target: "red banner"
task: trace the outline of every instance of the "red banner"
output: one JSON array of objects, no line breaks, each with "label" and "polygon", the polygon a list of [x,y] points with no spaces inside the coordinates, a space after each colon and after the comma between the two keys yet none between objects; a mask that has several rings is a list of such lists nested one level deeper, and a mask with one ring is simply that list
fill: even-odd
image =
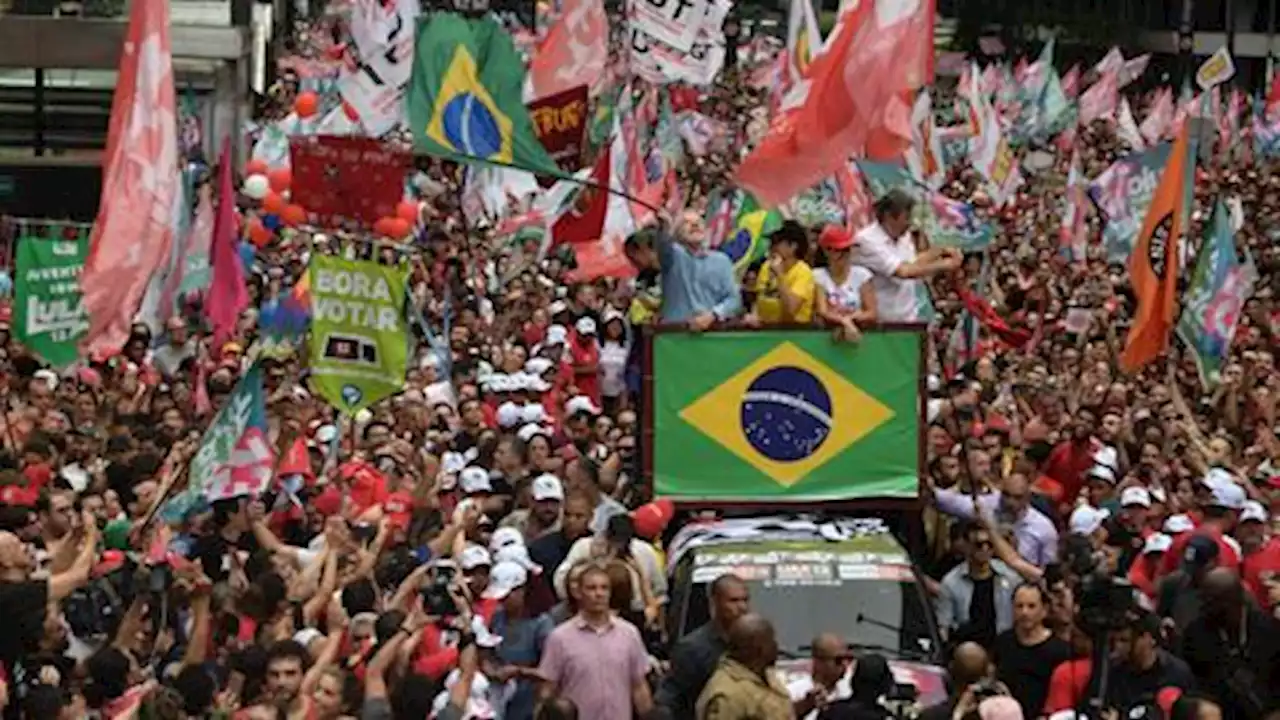
[{"label": "red banner", "polygon": [[573,173],[582,167],[582,150],[588,112],[588,88],[583,85],[535,101],[527,105],[537,136],[544,147],[562,170]]},{"label": "red banner", "polygon": [[412,156],[408,151],[396,150],[374,139],[358,137],[316,136],[291,139],[290,150],[293,176],[292,201],[307,209],[313,224],[322,227],[340,227],[353,222],[370,226],[381,218],[395,215],[396,205],[403,198],[405,177],[411,167]]}]

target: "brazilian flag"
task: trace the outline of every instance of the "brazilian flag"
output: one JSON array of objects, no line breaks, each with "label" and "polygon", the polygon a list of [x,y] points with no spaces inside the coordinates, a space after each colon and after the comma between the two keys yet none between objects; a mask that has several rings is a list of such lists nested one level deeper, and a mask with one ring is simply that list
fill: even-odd
[{"label": "brazilian flag", "polygon": [[740,280],[751,264],[766,257],[769,249],[769,241],[768,236],[781,227],[784,218],[775,210],[768,210],[760,208],[754,197],[740,190],[735,197],[727,198],[721,202],[732,202],[737,205],[733,230],[717,249],[729,256],[732,261],[736,277]]},{"label": "brazilian flag", "polygon": [[726,331],[701,334],[659,332],[653,337],[650,394],[652,413],[652,476],[656,494],[676,499],[714,501],[828,501],[871,498],[912,498],[917,495],[921,452],[921,378],[925,375],[923,326],[919,329],[889,329],[867,332],[858,345],[836,342],[829,331],[815,330]]},{"label": "brazilian flag", "polygon": [[521,100],[525,69],[509,35],[491,18],[468,20],[451,13],[438,13],[418,25],[412,74],[408,94],[408,114],[416,151],[464,162],[479,162],[514,167],[539,174],[560,177],[564,176],[538,140],[530,117]]}]

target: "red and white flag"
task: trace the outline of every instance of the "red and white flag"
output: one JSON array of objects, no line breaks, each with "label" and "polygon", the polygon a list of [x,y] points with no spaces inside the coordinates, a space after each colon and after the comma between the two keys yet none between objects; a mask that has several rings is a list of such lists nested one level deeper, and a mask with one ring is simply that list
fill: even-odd
[{"label": "red and white flag", "polygon": [[603,75],[608,59],[608,23],[602,0],[565,0],[559,16],[539,45],[530,63],[524,98],[527,102],[554,95],[581,85],[593,88]]},{"label": "red and white flag", "polygon": [[823,52],[811,60],[807,89],[775,121],[768,134],[737,169],[736,180],[767,207],[776,206],[831,175],[851,156],[864,154],[871,158],[901,157],[910,142],[911,91],[932,82],[934,0],[880,0],[874,3],[849,3],[841,13]]},{"label": "red and white flag", "polygon": [[172,208],[179,191],[175,99],[167,0],[134,0],[123,46],[109,124],[100,203],[81,280],[84,303],[90,319],[85,348],[92,356],[105,357],[118,352],[128,337],[132,321],[151,278],[167,261],[172,235]]}]

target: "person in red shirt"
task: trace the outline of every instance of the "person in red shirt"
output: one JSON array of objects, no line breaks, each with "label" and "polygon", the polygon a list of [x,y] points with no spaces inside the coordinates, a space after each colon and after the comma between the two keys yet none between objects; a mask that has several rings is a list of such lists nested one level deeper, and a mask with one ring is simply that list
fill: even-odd
[{"label": "person in red shirt", "polygon": [[1076,412],[1072,426],[1072,437],[1057,443],[1045,463],[1043,474],[1061,485],[1063,501],[1069,504],[1075,501],[1084,482],[1084,474],[1096,464],[1095,454],[1102,448],[1101,443],[1092,435],[1097,419],[1092,410],[1082,407]]},{"label": "person in red shirt", "polygon": [[1241,565],[1241,578],[1247,590],[1252,593],[1261,608],[1267,609],[1271,607],[1270,586],[1280,579],[1280,538],[1267,538],[1268,513],[1259,502],[1249,501],[1241,512],[1235,536],[1244,554]]},{"label": "person in red shirt", "polygon": [[1139,555],[1130,566],[1127,576],[1128,581],[1154,603],[1156,597],[1156,590],[1155,581],[1157,572],[1164,557],[1173,543],[1173,538],[1162,533],[1155,533],[1147,536]]},{"label": "person in red shirt", "polygon": [[589,317],[582,317],[576,323],[568,345],[568,349],[573,371],[573,383],[579,394],[589,396],[597,406],[601,403],[600,393],[599,370],[600,349],[597,337],[596,321]]},{"label": "person in red shirt", "polygon": [[1210,494],[1203,509],[1203,521],[1196,530],[1177,537],[1161,564],[1161,576],[1173,572],[1180,564],[1188,541],[1194,536],[1209,536],[1219,547],[1217,565],[1238,571],[1240,567],[1241,553],[1239,546],[1228,534],[1235,525],[1238,512],[1244,508],[1246,497],[1244,490],[1222,471],[1212,470],[1201,482],[1208,486]]}]

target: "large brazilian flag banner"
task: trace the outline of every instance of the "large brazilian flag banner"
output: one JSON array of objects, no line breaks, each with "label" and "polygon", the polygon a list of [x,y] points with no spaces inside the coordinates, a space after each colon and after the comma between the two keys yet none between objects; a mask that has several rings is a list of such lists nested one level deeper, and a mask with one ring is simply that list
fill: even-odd
[{"label": "large brazilian flag banner", "polygon": [[859,344],[836,343],[829,332],[814,330],[733,331],[702,334],[659,332],[652,337],[652,473],[657,495],[686,500],[806,502],[878,498],[916,498],[918,491],[921,432],[920,380],[923,367],[923,334],[911,328],[867,332]]}]

